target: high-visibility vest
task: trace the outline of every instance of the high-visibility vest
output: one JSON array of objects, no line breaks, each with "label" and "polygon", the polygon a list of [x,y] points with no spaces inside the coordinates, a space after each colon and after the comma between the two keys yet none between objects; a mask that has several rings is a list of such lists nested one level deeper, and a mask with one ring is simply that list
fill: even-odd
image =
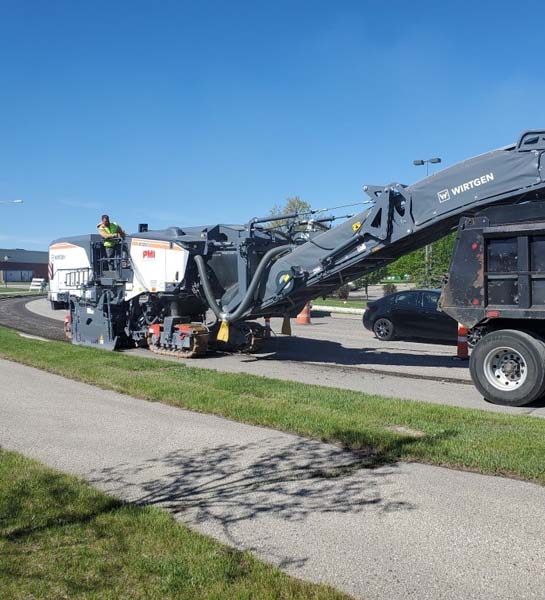
[{"label": "high-visibility vest", "polygon": [[[117,234],[119,231],[119,226],[114,222],[110,222],[109,227],[102,224],[98,227],[109,234]],[[104,247],[114,247],[118,242],[110,239],[104,239]]]}]

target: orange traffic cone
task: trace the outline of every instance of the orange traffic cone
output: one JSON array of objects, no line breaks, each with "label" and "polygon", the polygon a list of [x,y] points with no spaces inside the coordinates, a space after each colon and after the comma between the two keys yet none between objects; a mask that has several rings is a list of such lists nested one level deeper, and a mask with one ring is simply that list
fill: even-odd
[{"label": "orange traffic cone", "polygon": [[456,359],[461,360],[467,360],[469,357],[468,345],[467,336],[468,329],[460,323],[458,325],[457,352]]},{"label": "orange traffic cone", "polygon": [[311,304],[307,303],[302,310],[297,316],[296,319],[296,323],[299,324],[303,325],[307,325],[311,324]]}]

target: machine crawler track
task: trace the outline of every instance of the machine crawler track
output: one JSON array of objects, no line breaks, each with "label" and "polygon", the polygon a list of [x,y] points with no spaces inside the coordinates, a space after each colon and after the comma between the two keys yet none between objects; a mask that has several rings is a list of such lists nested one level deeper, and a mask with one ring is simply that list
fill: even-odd
[{"label": "machine crawler track", "polygon": [[249,327],[249,331],[246,336],[248,341],[246,346],[241,349],[240,352],[247,353],[254,353],[259,352],[262,348],[265,341],[265,329],[260,324],[252,322],[248,322],[245,324]]},{"label": "machine crawler track", "polygon": [[189,359],[204,356],[208,350],[209,336],[209,331],[207,327],[201,324],[191,324],[191,331],[187,334],[191,336],[191,348],[187,350],[183,350],[169,347],[162,347],[158,342],[157,336],[153,333],[149,333],[147,337],[148,349],[155,354],[184,359]]},{"label": "machine crawler track", "polygon": [[251,354],[259,352],[262,348],[265,341],[265,328],[258,323],[246,321],[235,323],[230,325],[231,332],[229,342],[218,341],[216,338],[219,328],[219,323],[211,332],[214,337],[211,343],[212,349],[217,350],[221,352]]}]

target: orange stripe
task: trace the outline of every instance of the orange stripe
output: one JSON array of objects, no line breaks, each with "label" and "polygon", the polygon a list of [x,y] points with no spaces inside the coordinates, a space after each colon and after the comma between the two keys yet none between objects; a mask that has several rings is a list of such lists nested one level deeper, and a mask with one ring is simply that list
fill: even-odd
[{"label": "orange stripe", "polygon": [[163,249],[169,249],[169,243],[165,242],[150,240],[133,239],[131,245],[134,246]]},{"label": "orange stripe", "polygon": [[54,249],[71,248],[76,248],[80,247],[70,243],[60,243],[50,246],[50,249]]},{"label": "orange stripe", "polygon": [[183,249],[175,244],[170,248],[170,242],[165,242],[154,240],[146,240],[133,238],[132,241],[131,246],[152,248],[161,249],[169,249],[176,251],[182,251]]}]

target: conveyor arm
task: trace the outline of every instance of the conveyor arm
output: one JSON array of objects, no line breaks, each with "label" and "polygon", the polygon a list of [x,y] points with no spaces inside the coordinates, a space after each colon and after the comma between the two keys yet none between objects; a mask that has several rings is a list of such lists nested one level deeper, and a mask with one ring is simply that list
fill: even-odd
[{"label": "conveyor arm", "polygon": [[516,145],[503,148],[466,160],[409,186],[394,183],[385,187],[367,186],[363,189],[375,201],[372,208],[354,216],[342,224],[316,236],[275,261],[268,272],[259,300],[245,311],[245,315],[272,314],[291,314],[307,301],[386,264],[409,252],[441,238],[457,226],[460,216],[467,215],[494,204],[512,204],[542,199],[545,195],[545,164],[543,157],[545,150],[545,131],[530,131],[523,134]]}]

